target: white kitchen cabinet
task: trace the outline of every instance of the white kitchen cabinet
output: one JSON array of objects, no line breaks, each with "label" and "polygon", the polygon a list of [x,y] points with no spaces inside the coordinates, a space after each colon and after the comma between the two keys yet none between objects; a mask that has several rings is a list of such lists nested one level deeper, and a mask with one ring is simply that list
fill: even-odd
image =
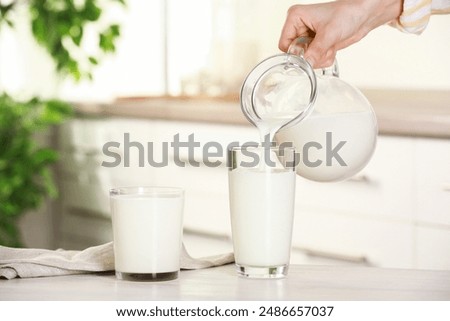
[{"label": "white kitchen cabinet", "polygon": [[417,180],[416,184],[417,192],[417,220],[421,222],[435,223],[444,225],[450,229],[450,140],[430,139],[418,139],[415,157],[416,163],[416,174]]},{"label": "white kitchen cabinet", "polygon": [[439,139],[418,139],[415,153],[416,167],[416,183],[415,187],[417,191],[416,232],[416,239],[417,267],[427,269],[450,269],[450,141]]},{"label": "white kitchen cabinet", "polygon": [[101,149],[104,143],[105,142],[113,140],[113,134],[112,136],[111,126],[109,126],[109,120],[105,119],[88,119],[81,118],[77,119],[74,119],[59,127],[59,137],[58,146],[60,150],[67,151],[81,151],[85,153],[98,153]]},{"label": "white kitchen cabinet", "polygon": [[317,183],[298,177],[296,195],[296,214],[293,241],[294,246],[323,257],[333,258],[337,261],[385,267],[412,267],[414,263],[413,247],[414,243],[413,223],[414,203],[414,171],[412,159],[414,152],[414,140],[396,137],[380,136],[375,153],[366,168],[349,180],[332,183]]},{"label": "white kitchen cabinet", "polygon": [[346,181],[334,183],[318,183],[299,178],[297,188],[297,198],[298,206],[303,210],[320,210],[347,215],[351,214],[371,218],[411,222],[413,218],[414,205],[412,201],[414,197],[414,170],[412,161],[414,154],[414,140],[396,137],[379,136],[376,150],[370,162],[362,171]]},{"label": "white kitchen cabinet", "polygon": [[417,268],[424,269],[437,269],[448,270],[450,267],[450,228],[429,227],[423,226],[416,226],[416,232],[417,242],[416,246],[417,260]]},{"label": "white kitchen cabinet", "polygon": [[332,212],[322,212],[318,211],[310,212],[299,210],[294,223],[293,246],[306,250],[311,253],[319,253],[319,257],[327,257],[343,263],[365,264],[370,266],[408,268],[413,267],[413,244],[414,230],[412,225],[399,222],[368,218],[360,215],[348,215]]}]

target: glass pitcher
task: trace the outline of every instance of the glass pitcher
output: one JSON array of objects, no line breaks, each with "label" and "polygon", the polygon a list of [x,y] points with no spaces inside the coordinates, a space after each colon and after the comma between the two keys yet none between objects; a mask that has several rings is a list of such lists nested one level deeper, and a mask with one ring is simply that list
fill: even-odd
[{"label": "glass pitcher", "polygon": [[[287,143],[293,144],[299,156],[296,171],[298,175],[313,181],[328,182],[344,180],[356,174],[367,165],[375,149],[378,130],[375,113],[366,97],[356,88],[339,78],[337,63],[328,68],[313,70],[307,61],[303,59],[303,54],[312,38],[303,37],[294,40],[287,53],[274,56],[263,61],[252,70],[243,85],[241,93],[241,108],[248,119],[258,127],[272,119],[274,115],[286,119],[276,130],[275,140],[278,144]],[[295,72],[290,71],[295,61]],[[251,83],[247,79],[257,79]]]}]

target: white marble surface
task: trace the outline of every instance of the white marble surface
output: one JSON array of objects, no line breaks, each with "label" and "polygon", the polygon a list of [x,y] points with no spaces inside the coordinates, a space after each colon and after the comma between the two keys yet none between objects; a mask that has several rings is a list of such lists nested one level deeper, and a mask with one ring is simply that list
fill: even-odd
[{"label": "white marble surface", "polygon": [[118,281],[113,274],[93,275],[81,275],[28,279],[0,280],[0,300],[446,300],[450,300],[450,271],[405,270],[342,266],[291,266],[288,278],[273,280],[246,279],[236,276],[233,264],[216,268],[191,271],[182,271],[178,280],[157,283]]}]

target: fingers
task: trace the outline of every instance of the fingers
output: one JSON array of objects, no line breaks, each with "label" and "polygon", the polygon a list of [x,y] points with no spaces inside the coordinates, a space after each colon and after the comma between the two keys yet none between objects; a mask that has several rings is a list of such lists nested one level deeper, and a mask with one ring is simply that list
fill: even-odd
[{"label": "fingers", "polygon": [[[331,66],[335,62],[336,51],[332,48],[327,47],[323,46],[319,39],[314,38],[305,53],[305,59],[310,63],[313,68],[323,68]],[[285,31],[285,38],[281,38],[279,44],[279,48],[286,53],[288,49],[293,40],[301,36],[305,36],[309,35],[307,31],[299,35],[295,30],[293,31],[289,29]]]},{"label": "fingers", "polygon": [[330,50],[331,51],[327,51],[327,53],[320,58],[316,58],[312,55],[309,55],[305,54],[305,58],[310,64],[314,69],[326,68],[332,66],[335,61],[336,57],[336,53]]},{"label": "fingers", "polygon": [[315,68],[323,68],[331,66],[334,63],[336,55],[336,50],[332,47],[329,46],[319,38],[314,38],[310,44],[307,50],[306,50],[304,58]]},{"label": "fingers", "polygon": [[[307,5],[295,5],[289,8],[286,20],[282,30],[278,45],[280,50],[287,52],[292,42],[297,38],[303,36],[316,36],[313,27],[314,25],[312,15]],[[334,61],[336,52],[325,45],[327,42],[318,35],[318,37],[314,38],[305,54],[305,59],[315,68],[320,68],[332,65]]]},{"label": "fingers", "polygon": [[282,30],[281,36],[280,37],[278,46],[281,51],[286,52],[294,39],[297,38],[297,32],[294,26],[286,21],[286,22]]},{"label": "fingers", "polygon": [[288,49],[293,40],[301,36],[306,36],[310,35],[310,30],[307,25],[303,21],[300,13],[303,6],[299,5],[295,5],[289,8],[286,20],[281,33],[278,46],[281,51],[287,52]]}]

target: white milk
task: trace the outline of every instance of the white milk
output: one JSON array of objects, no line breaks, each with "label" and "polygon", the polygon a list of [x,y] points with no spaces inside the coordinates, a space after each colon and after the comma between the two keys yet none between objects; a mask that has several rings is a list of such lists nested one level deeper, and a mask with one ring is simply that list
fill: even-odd
[{"label": "white milk", "polygon": [[295,171],[266,171],[248,169],[244,168],[230,171],[229,176],[229,184],[231,219],[236,264],[255,267],[279,266],[289,264],[294,209]]},{"label": "white milk", "polygon": [[267,115],[259,122],[256,125],[259,132],[260,136],[261,143],[263,143],[267,135],[269,135],[269,141],[272,142],[275,135],[279,130],[283,126],[288,122],[300,114],[297,112],[283,112],[268,116]]},{"label": "white milk", "polygon": [[[338,113],[325,115],[313,114],[306,118],[295,126],[283,129],[276,134],[276,139],[278,143],[285,142],[293,142],[296,152],[301,154],[301,160],[297,168],[297,173],[302,176],[308,179],[318,181],[330,181],[339,180],[354,175],[363,168],[371,158],[376,143],[377,127],[376,120],[371,112],[349,112],[347,113]],[[343,159],[347,166],[341,166],[334,158],[330,166],[326,165],[326,132],[332,132],[332,145],[333,149],[340,141],[347,141],[338,152],[339,156]],[[322,145],[322,149],[317,149],[313,147],[309,148],[308,157],[309,161],[322,160],[322,164],[317,167],[310,167],[305,164],[305,157],[303,149],[304,145],[309,142],[317,142]]]},{"label": "white milk", "polygon": [[115,265],[117,271],[128,273],[155,273],[174,272],[179,270],[180,251],[181,247],[182,227],[183,197],[167,195],[162,196],[138,195],[116,195],[111,197],[111,203],[114,239]]}]

